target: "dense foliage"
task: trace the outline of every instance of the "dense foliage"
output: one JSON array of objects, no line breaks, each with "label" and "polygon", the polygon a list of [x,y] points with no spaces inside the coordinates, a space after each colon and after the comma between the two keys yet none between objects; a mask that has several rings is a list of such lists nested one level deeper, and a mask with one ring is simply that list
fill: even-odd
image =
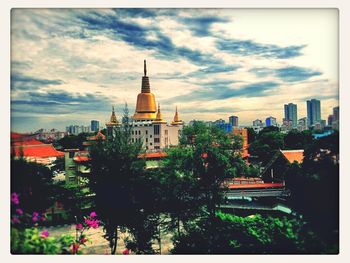
[{"label": "dense foliage", "polygon": [[16,192],[21,196],[22,200],[22,208],[29,212],[38,211],[44,212],[48,208],[55,202],[55,188],[52,183],[52,179],[53,175],[50,169],[42,165],[31,162],[28,162],[22,158],[18,159],[11,158],[11,192]]},{"label": "dense foliage", "polygon": [[303,231],[304,222],[296,219],[289,219],[285,217],[275,218],[268,216],[262,216],[257,214],[246,217],[242,217],[224,213],[219,210],[216,214],[216,219],[213,225],[208,225],[207,219],[204,218],[194,223],[189,225],[187,231],[176,240],[172,252],[175,254],[274,254],[301,253],[305,252],[305,235]]},{"label": "dense foliage", "polygon": [[297,164],[292,164],[286,177],[286,183],[288,187],[293,193],[289,201],[292,208],[303,216],[308,223],[308,227],[317,234],[318,238],[312,249],[316,253],[337,253],[339,247],[338,243],[339,241],[339,164],[337,160],[339,153],[339,134],[335,133],[331,135],[317,140],[304,152],[304,160],[301,166]]},{"label": "dense foliage", "polygon": [[85,140],[86,142],[86,137],[90,134],[86,133],[81,133],[77,135],[70,135],[66,136],[61,139],[57,141],[56,145],[61,147],[64,149],[78,149],[82,150],[84,148],[83,143]]}]

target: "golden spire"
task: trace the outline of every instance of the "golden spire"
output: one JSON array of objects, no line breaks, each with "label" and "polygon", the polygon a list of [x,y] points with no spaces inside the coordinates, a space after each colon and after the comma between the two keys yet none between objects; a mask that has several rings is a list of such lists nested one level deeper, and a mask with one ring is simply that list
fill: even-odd
[{"label": "golden spire", "polygon": [[118,123],[115,113],[114,108],[114,106],[112,106],[112,113],[110,119],[110,123]]},{"label": "golden spire", "polygon": [[161,111],[160,110],[160,103],[158,103],[158,109],[155,121],[153,122],[156,123],[165,123],[167,122],[163,120]]},{"label": "golden spire", "polygon": [[141,93],[138,93],[135,113],[133,117],[134,120],[155,120],[157,111],[156,106],[155,97],[153,93],[151,93],[149,79],[147,75],[147,71],[146,60],[144,60],[144,75],[142,79]]},{"label": "golden spire", "polygon": [[179,119],[177,106],[176,105],[176,109],[173,122],[170,124],[175,125],[181,125],[184,123]]}]

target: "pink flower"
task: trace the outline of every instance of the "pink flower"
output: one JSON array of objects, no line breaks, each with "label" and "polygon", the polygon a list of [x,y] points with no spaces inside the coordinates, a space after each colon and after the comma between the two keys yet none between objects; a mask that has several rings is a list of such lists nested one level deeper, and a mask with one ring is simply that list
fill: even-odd
[{"label": "pink flower", "polygon": [[41,232],[41,237],[44,238],[48,237],[49,236],[49,232],[48,231],[45,231]]},{"label": "pink flower", "polygon": [[40,218],[42,222],[46,221],[46,216],[45,218],[44,216]]},{"label": "pink flower", "polygon": [[76,230],[82,230],[83,229],[83,225],[80,223],[78,224],[76,224]]},{"label": "pink flower", "polygon": [[12,221],[12,223],[16,224],[20,223],[19,219],[17,217],[13,217],[11,221]]},{"label": "pink flower", "polygon": [[129,255],[129,250],[127,248],[121,253],[124,255]]},{"label": "pink flower", "polygon": [[11,194],[11,202],[16,205],[20,204],[19,203],[19,198],[17,197],[19,197],[17,193],[15,193],[15,192]]},{"label": "pink flower", "polygon": [[95,213],[94,211],[90,213],[90,217],[94,218],[95,217],[97,216],[96,211]]},{"label": "pink flower", "polygon": [[80,239],[80,243],[83,244],[87,241],[87,239],[83,237],[83,238]]},{"label": "pink flower", "polygon": [[37,222],[39,219],[39,213],[37,212],[33,212],[32,216],[32,220],[33,222]]},{"label": "pink flower", "polygon": [[76,254],[77,253],[79,248],[79,244],[77,243],[73,243],[70,248],[70,251],[74,254]]},{"label": "pink flower", "polygon": [[23,210],[19,208],[16,209],[17,214],[22,215],[23,215]]},{"label": "pink flower", "polygon": [[93,220],[86,218],[85,221],[86,224],[88,224],[86,225],[95,229],[99,227],[99,220],[95,219],[91,219]]}]

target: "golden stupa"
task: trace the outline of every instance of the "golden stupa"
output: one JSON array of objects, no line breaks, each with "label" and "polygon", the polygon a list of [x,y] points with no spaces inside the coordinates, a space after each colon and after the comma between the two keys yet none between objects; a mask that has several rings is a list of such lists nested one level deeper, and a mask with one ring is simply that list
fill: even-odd
[{"label": "golden stupa", "polygon": [[142,82],[141,93],[138,94],[137,99],[135,114],[133,115],[133,119],[136,120],[155,120],[156,118],[156,113],[157,111],[156,106],[155,97],[153,93],[151,93],[150,89],[149,78],[147,77],[146,60],[144,60],[144,75],[142,78]]},{"label": "golden stupa", "polygon": [[182,125],[183,123],[183,121],[179,119],[179,117],[177,107],[176,105],[176,109],[173,121],[171,124],[174,125]]},{"label": "golden stupa", "polygon": [[120,125],[116,117],[115,113],[114,106],[112,106],[112,113],[110,119],[110,121],[106,123],[106,126],[109,127],[118,126]]},{"label": "golden stupa", "polygon": [[160,105],[158,102],[158,109],[157,113],[156,118],[153,122],[153,123],[158,124],[166,124],[166,122],[167,121],[163,120],[162,114],[160,110]]}]

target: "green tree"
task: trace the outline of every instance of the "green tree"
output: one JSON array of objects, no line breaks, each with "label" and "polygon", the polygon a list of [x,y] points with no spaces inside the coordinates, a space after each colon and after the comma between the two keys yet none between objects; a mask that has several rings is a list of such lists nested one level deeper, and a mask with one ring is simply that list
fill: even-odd
[{"label": "green tree", "polygon": [[300,132],[296,130],[292,129],[284,138],[284,143],[285,149],[304,149],[306,148],[314,142],[311,131],[308,131],[310,130]]},{"label": "green tree", "polygon": [[43,212],[52,205],[55,201],[54,194],[55,190],[53,185],[52,176],[53,178],[52,172],[50,169],[42,165],[32,162],[28,162],[22,158],[18,159],[11,158],[11,192],[15,192],[19,194],[21,198],[22,202],[22,208],[29,212],[38,211]]},{"label": "green tree", "polygon": [[[277,151],[284,148],[284,138],[283,134],[277,131],[266,131],[262,130],[259,134],[257,138],[249,147],[249,151],[252,156],[256,156],[257,157],[257,161],[262,163],[262,165],[266,165]],[[266,127],[269,128],[271,127]]]},{"label": "green tree", "polygon": [[168,150],[168,156],[163,162],[163,186],[167,190],[165,194],[172,220],[172,228],[176,230],[174,240],[181,236],[183,231],[180,228],[180,221],[184,231],[199,218],[209,215],[209,219],[208,224],[211,224],[215,217],[216,208],[222,201],[222,184],[225,178],[231,178],[237,176],[241,176],[247,171],[245,162],[241,156],[242,138],[236,136],[232,138],[221,130],[215,127],[207,127],[203,122],[195,122],[192,126],[188,126],[183,128],[179,146],[173,149]]},{"label": "green tree", "polygon": [[101,141],[93,145],[90,152],[91,162],[91,175],[89,182],[90,189],[95,193],[95,200],[96,210],[104,224],[106,235],[106,239],[110,241],[111,252],[114,254],[117,248],[118,230],[126,230],[130,233],[132,238],[128,240],[128,246],[138,253],[152,253],[151,240],[157,234],[155,222],[154,218],[156,209],[154,205],[157,198],[157,182],[152,172],[145,171],[145,160],[138,157],[142,151],[142,144],[139,142],[131,142],[131,132],[132,128],[128,121],[127,105],[123,117],[124,122],[122,126],[115,128],[115,136],[103,142]]},{"label": "green tree", "polygon": [[317,241],[312,249],[318,253],[337,253],[339,240],[339,164],[336,159],[339,153],[339,136],[337,132],[331,135],[317,140],[306,149],[304,153],[304,159],[302,165],[292,164],[289,170],[287,171],[286,182],[287,187],[291,190],[290,204],[294,210],[301,214],[308,223],[308,227],[317,235]]},{"label": "green tree", "polygon": [[56,144],[64,149],[78,149],[82,150],[84,148],[83,143],[85,140],[86,142],[86,137],[90,134],[86,133],[81,133],[77,135],[70,135],[66,136],[59,140],[58,140]]}]

